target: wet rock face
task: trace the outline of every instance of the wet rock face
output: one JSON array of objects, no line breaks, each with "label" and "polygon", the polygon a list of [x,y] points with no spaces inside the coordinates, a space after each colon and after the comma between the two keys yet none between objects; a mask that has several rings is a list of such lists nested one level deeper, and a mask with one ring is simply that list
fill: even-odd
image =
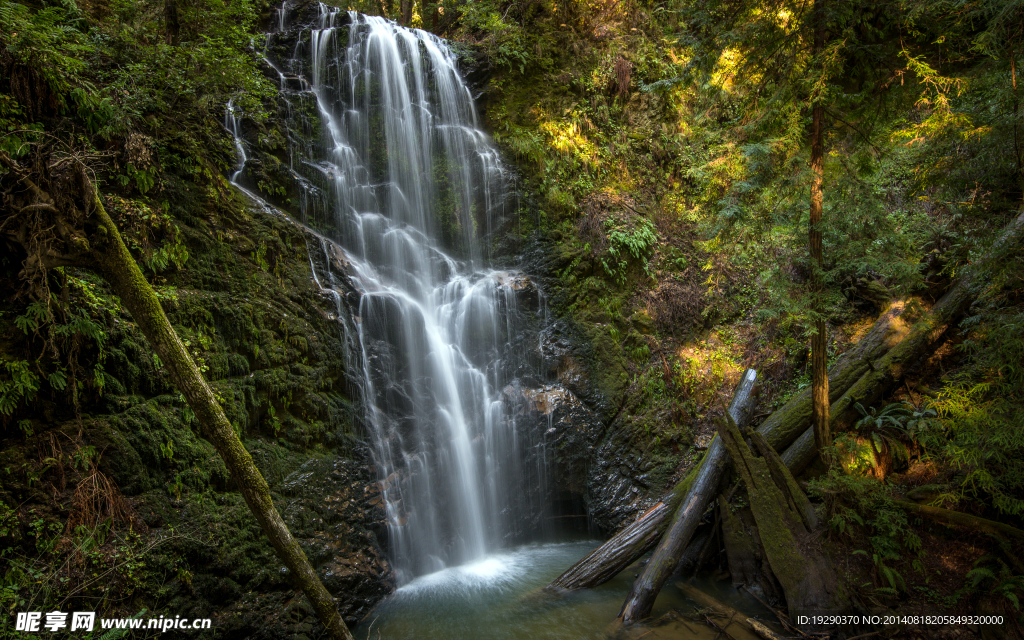
[{"label": "wet rock face", "polygon": [[524,386],[518,379],[502,389],[502,399],[506,407],[506,418],[514,423],[513,431],[517,434],[517,450],[524,459],[520,490],[512,494],[514,511],[523,515],[507,537],[508,544],[534,539],[539,535],[548,537],[567,527],[577,530],[586,527],[585,507],[583,503],[585,470],[588,453],[588,439],[601,428],[600,422],[573,394],[560,385]]},{"label": "wet rock face", "polygon": [[[627,424],[628,408],[618,406],[624,398],[611,399],[601,388],[602,371],[595,349],[582,329],[567,317],[554,318],[535,335],[536,340],[531,346],[538,364],[539,383],[532,386],[556,386],[565,390],[568,395],[550,394],[546,396],[554,406],[556,436],[561,444],[555,472],[558,486],[576,493],[585,503],[589,523],[608,536],[658,500],[664,483],[664,477],[656,477],[656,463],[638,451]],[[524,243],[509,245],[522,270],[530,275],[538,288],[553,294],[551,315],[556,315],[558,306],[562,304],[556,272],[566,266],[553,246],[537,236]],[[563,427],[557,417],[566,416],[567,423]]]},{"label": "wet rock face", "polygon": [[557,321],[544,329],[541,333],[538,349],[543,370],[548,377],[552,377],[576,396],[595,400],[595,390],[589,379],[583,360],[585,354],[579,353],[578,337],[568,330],[566,321]]},{"label": "wet rock face", "polygon": [[593,383],[593,377],[588,368],[592,360],[586,345],[565,320],[557,320],[530,336],[536,369],[536,377],[523,376],[502,391],[520,430],[541,434],[537,450],[546,456],[548,473],[546,494],[532,498],[553,507],[553,517],[575,516],[579,513],[561,513],[566,510],[585,509],[590,524],[607,535],[653,503],[652,486],[646,474],[654,465],[637,454],[623,455],[622,451],[629,451],[624,434],[615,428],[619,423],[615,416],[609,416],[607,401]]},{"label": "wet rock face", "polygon": [[607,534],[612,533],[650,507],[660,496],[651,493],[656,487],[649,480],[648,472],[653,469],[654,463],[633,452],[625,434],[613,427],[609,431],[609,436],[597,446],[588,477],[588,504],[592,520]]},{"label": "wet rock face", "polygon": [[359,461],[334,456],[309,461],[283,481],[280,490],[290,499],[282,508],[282,516],[314,566],[328,591],[338,599],[339,610],[348,624],[353,624],[362,619],[377,602],[395,588],[393,573],[373,529],[379,529],[385,516],[380,501],[376,500],[367,451],[363,451]]}]

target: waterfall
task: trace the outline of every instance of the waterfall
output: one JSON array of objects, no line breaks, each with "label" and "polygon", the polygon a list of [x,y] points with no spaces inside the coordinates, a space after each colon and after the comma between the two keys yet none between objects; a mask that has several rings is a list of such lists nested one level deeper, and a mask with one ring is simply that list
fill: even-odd
[{"label": "waterfall", "polygon": [[[387,20],[321,6],[313,24],[296,38],[290,57],[269,54],[273,39],[287,30],[287,3],[276,16],[276,34],[268,35],[267,64],[279,75],[289,131],[288,170],[301,189],[301,220],[337,243],[359,302],[355,318],[365,421],[371,431],[378,482],[374,489],[386,510],[390,554],[401,584],[417,575],[468,562],[536,530],[543,520],[548,462],[543,430],[519,426],[511,394],[530,367],[525,346],[515,340],[523,327],[544,317],[539,291],[519,273],[488,267],[488,243],[512,206],[509,178],[489,137],[481,130],[470,90],[460,76],[456,56],[443,40],[423,31],[400,27]],[[234,105],[229,104],[225,124],[235,136],[241,166],[231,177],[236,184],[244,183],[247,155]]]}]

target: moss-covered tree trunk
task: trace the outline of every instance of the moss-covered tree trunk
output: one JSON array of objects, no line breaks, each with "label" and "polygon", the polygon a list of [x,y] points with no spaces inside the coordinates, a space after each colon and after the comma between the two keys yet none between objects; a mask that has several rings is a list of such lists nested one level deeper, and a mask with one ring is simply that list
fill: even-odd
[{"label": "moss-covered tree trunk", "polygon": [[[30,281],[46,278],[48,269],[58,266],[75,266],[93,270],[106,280],[143,333],[198,419],[204,437],[211,442],[224,461],[244,498],[278,555],[308,599],[333,640],[353,640],[334,602],[273,504],[267,484],[227,418],[215,395],[192,360],[166,316],[155,293],[126,247],[116,226],[108,215],[84,165],[75,158],[64,156],[55,158],[37,149],[31,166],[23,167],[0,150],[0,164],[9,172],[0,176],[17,184],[24,196],[9,201],[0,229],[15,221],[7,236],[25,246],[29,256],[21,275]],[[48,216],[41,221],[31,216],[34,211],[44,211]]]},{"label": "moss-covered tree trunk", "polygon": [[268,486],[225,414],[214,393],[204,379],[168,320],[154,292],[126,247],[115,225],[106,212],[98,195],[94,192],[92,214],[97,224],[93,237],[92,255],[95,261],[95,270],[107,281],[144,334],[197,418],[205,438],[210,441],[223,459],[252,512],[280,558],[291,572],[297,584],[306,595],[331,638],[339,640],[351,640],[352,636],[342,620],[332,597],[323,585],[296,540],[291,534],[272,501]]},{"label": "moss-covered tree trunk", "polygon": [[[275,550],[309,600],[331,638],[338,640],[351,640],[352,636],[342,620],[332,597],[323,585],[297,542],[291,534],[272,501],[268,485],[228,420],[214,393],[204,379],[168,320],[154,292],[126,247],[115,225],[106,212],[98,195],[93,192],[91,216],[97,224],[91,239],[94,268],[109,284],[144,334],[197,418],[205,438],[210,441],[223,459],[246,501]],[[91,190],[91,185],[86,184],[83,190]]]},{"label": "moss-covered tree trunk", "polygon": [[801,615],[842,615],[853,611],[854,604],[845,586],[835,573],[820,548],[812,539],[812,534],[817,525],[817,519],[805,495],[773,449],[756,432],[751,438],[764,457],[757,458],[744,441],[740,430],[729,415],[719,423],[719,435],[739,476],[747,489],[750,504],[765,553],[773,572],[784,591],[791,620],[798,620]]}]

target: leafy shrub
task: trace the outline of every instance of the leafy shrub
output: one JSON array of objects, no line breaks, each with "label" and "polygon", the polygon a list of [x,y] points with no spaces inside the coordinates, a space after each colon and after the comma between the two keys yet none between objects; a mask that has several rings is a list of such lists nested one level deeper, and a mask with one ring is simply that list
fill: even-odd
[{"label": "leafy shrub", "polygon": [[609,244],[604,256],[599,259],[608,276],[624,286],[626,282],[628,266],[633,262],[640,264],[647,275],[651,275],[648,262],[652,254],[657,238],[653,223],[645,218],[636,218],[628,225],[609,217],[605,222]]}]

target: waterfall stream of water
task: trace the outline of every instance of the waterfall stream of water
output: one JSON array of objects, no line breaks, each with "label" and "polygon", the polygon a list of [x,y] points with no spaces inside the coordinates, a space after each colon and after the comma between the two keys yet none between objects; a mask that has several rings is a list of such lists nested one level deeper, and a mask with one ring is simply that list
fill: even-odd
[{"label": "waterfall stream of water", "polygon": [[[382,18],[341,11],[321,5],[315,23],[297,39],[291,57],[281,60],[267,54],[267,64],[278,74],[288,113],[290,171],[302,190],[302,220],[341,246],[350,281],[358,292],[357,334],[365,421],[372,433],[380,499],[386,507],[390,554],[400,585],[416,576],[468,562],[535,531],[543,516],[548,461],[543,430],[519,428],[507,395],[519,372],[529,368],[524,350],[513,339],[522,326],[544,317],[542,295],[521,273],[488,268],[488,239],[513,207],[509,178],[489,137],[481,130],[471,93],[459,73],[456,56],[442,40],[426,32],[403,28]],[[248,158],[239,115],[229,103],[225,124],[234,135],[241,164],[231,180],[242,187]],[[277,16],[276,32],[286,31],[288,3]]]}]

